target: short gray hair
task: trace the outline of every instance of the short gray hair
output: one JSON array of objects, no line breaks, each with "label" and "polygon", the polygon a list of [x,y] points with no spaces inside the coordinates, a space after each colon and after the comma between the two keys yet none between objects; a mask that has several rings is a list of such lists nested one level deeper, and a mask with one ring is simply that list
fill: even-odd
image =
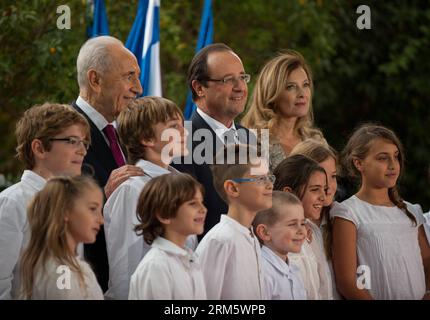
[{"label": "short gray hair", "polygon": [[119,44],[119,45],[123,46],[123,43],[119,40],[113,37],[109,36],[99,36],[88,40],[83,44],[79,52],[77,60],[77,77],[79,88],[83,88],[87,87],[87,74],[88,70],[93,69],[98,72],[103,73],[108,70],[112,63],[111,58],[109,51],[110,46]]}]

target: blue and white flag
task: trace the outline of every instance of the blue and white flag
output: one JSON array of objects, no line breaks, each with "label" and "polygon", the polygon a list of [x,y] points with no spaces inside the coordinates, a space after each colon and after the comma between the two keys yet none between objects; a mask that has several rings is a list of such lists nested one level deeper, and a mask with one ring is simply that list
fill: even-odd
[{"label": "blue and white flag", "polygon": [[90,38],[109,34],[109,31],[106,10],[105,5],[103,0],[90,0],[89,2],[92,13],[92,25],[88,26],[87,30],[87,34],[88,38]]},{"label": "blue and white flag", "polygon": [[160,0],[139,0],[138,11],[134,22],[126,43],[126,47],[135,54],[141,69],[141,75],[140,79],[143,89],[143,96],[162,96],[161,75],[159,52],[160,48],[159,27],[159,18]]},{"label": "blue and white flag", "polygon": [[[204,0],[204,3],[200,28],[198,41],[196,49],[196,53],[209,44],[213,43],[213,35],[214,31],[213,25],[212,2],[212,0]],[[184,115],[185,119],[189,119],[196,107],[192,100],[192,95],[190,89],[187,96],[187,101],[185,106]]]}]

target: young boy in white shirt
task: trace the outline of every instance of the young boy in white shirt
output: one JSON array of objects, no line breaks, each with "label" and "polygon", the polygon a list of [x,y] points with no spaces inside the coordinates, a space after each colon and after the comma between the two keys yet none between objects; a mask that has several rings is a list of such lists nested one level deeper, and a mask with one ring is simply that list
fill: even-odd
[{"label": "young boy in white shirt", "polygon": [[[109,265],[109,288],[105,295],[109,299],[119,299],[123,300],[128,298],[130,279],[137,266],[150,247],[142,238],[136,235],[134,228],[138,223],[136,211],[139,196],[146,183],[156,176],[172,173],[176,174],[180,173],[169,165],[173,157],[180,156],[187,152],[184,141],[186,133],[183,124],[183,119],[181,111],[172,101],[158,97],[144,97],[138,99],[120,113],[117,119],[119,139],[128,151],[129,163],[142,168],[144,172],[143,176],[131,177],[120,185],[111,195],[104,206],[105,232]],[[162,133],[169,129],[177,133],[175,139],[163,139]],[[170,153],[162,151],[170,148]]]},{"label": "young boy in white shirt", "polygon": [[300,270],[295,266],[289,264],[287,253],[291,252],[294,253],[299,253],[306,237],[306,222],[303,207],[301,201],[296,196],[291,193],[279,191],[273,191],[272,208],[261,211],[257,214],[253,222],[254,231],[263,246],[262,248],[263,268],[267,297],[269,300],[306,300],[306,291],[301,277]]},{"label": "young boy in white shirt", "polygon": [[136,226],[135,230],[151,248],[144,257],[131,277],[129,297],[130,300],[206,300],[206,290],[202,272],[197,259],[192,250],[185,245],[188,237],[203,234],[204,225],[207,210],[203,203],[203,187],[193,178],[187,174],[157,176],[146,184],[139,198],[137,212],[140,224]]},{"label": "young boy in white shirt", "polygon": [[[259,242],[253,232],[251,224],[257,212],[271,207],[274,176],[268,174],[267,162],[256,157],[256,151],[245,145],[229,145],[223,149],[224,155],[217,155],[216,163],[220,163],[219,159],[224,159],[223,164],[216,164],[212,166],[215,189],[229,206],[227,215],[221,215],[221,221],[210,230],[201,241],[196,251],[200,259],[207,289],[208,299],[245,300],[256,300],[265,299],[264,284],[261,267],[261,251]],[[243,155],[248,155],[245,160]]]},{"label": "young boy in white shirt", "polygon": [[47,180],[58,175],[76,176],[81,174],[82,162],[90,143],[90,129],[87,120],[70,106],[50,103],[46,103],[42,105],[35,105],[26,111],[16,125],[17,151],[17,157],[24,164],[25,168],[20,181],[0,193],[0,300],[18,298],[20,285],[19,268],[19,258],[30,238],[30,232],[27,221],[27,207],[34,195],[43,188]]}]

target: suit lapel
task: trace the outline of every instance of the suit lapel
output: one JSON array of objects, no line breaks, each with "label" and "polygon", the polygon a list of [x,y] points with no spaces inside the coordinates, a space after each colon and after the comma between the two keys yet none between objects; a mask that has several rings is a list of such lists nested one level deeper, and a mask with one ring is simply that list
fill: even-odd
[{"label": "suit lapel", "polygon": [[100,160],[99,162],[109,173],[112,169],[118,167],[113,156],[110,148],[106,142],[102,134],[96,126],[88,116],[78,107],[74,101],[73,107],[86,118],[90,125],[91,137],[91,144],[86,156],[87,158],[91,155]]},{"label": "suit lapel", "polygon": [[[217,153],[220,148],[224,146],[224,144],[221,139],[217,136],[215,132],[203,118],[195,111],[194,112],[191,118],[191,119],[193,126],[193,135],[196,130],[201,129],[209,130],[211,132],[212,136],[212,150],[214,150],[214,155]],[[193,142],[193,147],[203,142]]]}]

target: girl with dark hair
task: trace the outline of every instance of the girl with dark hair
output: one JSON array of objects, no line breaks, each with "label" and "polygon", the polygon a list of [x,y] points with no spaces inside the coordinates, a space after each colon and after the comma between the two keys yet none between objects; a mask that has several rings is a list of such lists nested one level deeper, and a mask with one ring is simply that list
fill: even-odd
[{"label": "girl with dark hair", "polygon": [[[325,202],[327,190],[327,178],[325,170],[315,161],[303,155],[297,154],[286,158],[275,168],[274,173],[276,181],[273,189],[293,193],[300,199],[303,205],[305,218],[313,224],[319,225],[321,221],[321,215]],[[333,295],[330,289],[332,280],[330,273],[325,273],[320,270],[320,263],[318,257],[324,256],[324,251],[322,247],[316,246],[310,246],[313,241],[309,235],[307,239],[303,245],[300,253],[289,253],[288,257],[293,265],[295,265],[299,268],[303,278],[308,300],[332,299]]]}]

